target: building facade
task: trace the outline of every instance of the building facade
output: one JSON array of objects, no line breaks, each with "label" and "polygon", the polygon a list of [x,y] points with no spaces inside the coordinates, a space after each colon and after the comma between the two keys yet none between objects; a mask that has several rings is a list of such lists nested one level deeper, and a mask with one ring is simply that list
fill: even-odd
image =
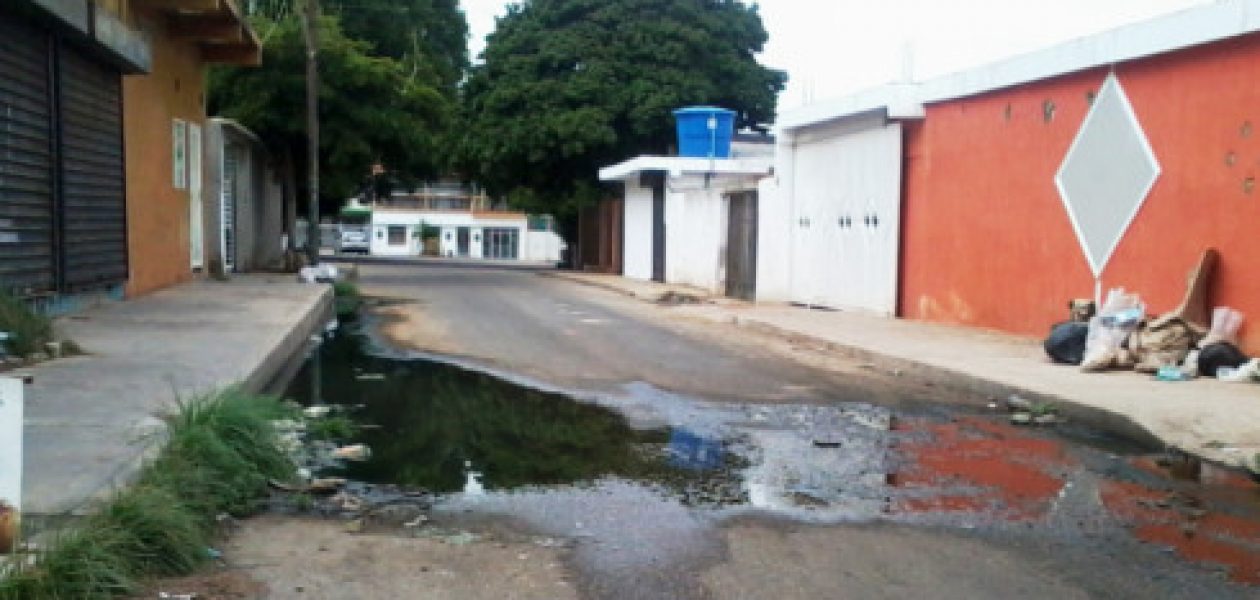
[{"label": "building facade", "polygon": [[[791,213],[789,237],[797,245],[807,234],[818,199],[830,193],[833,208],[846,203],[834,190],[855,190],[859,184],[830,181],[822,174],[805,176],[811,136],[844,137],[843,127],[888,131],[901,148],[877,155],[865,173],[884,173],[899,190],[896,260],[878,268],[877,277],[895,282],[894,314],[914,319],[963,324],[1040,337],[1065,316],[1064,305],[1069,298],[1100,296],[1108,288],[1122,287],[1140,294],[1152,314],[1174,309],[1186,292],[1187,274],[1207,248],[1215,248],[1222,258],[1211,286],[1211,303],[1260,316],[1260,279],[1250,275],[1251,262],[1260,258],[1260,192],[1255,187],[1260,168],[1260,81],[1255,76],[1260,59],[1260,1],[1228,0],[1176,13],[964,72],[908,86],[890,86],[794,111],[781,120],[783,148],[775,171],[784,205]],[[1242,341],[1246,351],[1260,353],[1260,328],[1244,326]],[[854,255],[836,240],[823,249],[836,263]],[[871,230],[869,210],[853,215],[858,230]],[[781,263],[785,269],[800,269],[801,258]],[[841,225],[850,211],[837,208]]]},{"label": "building facade", "polygon": [[258,44],[231,0],[16,0],[0,6],[0,220],[0,286],[55,310],[72,309],[79,298],[100,294],[115,296],[143,293],[189,279],[193,272],[190,257],[191,200],[200,176],[200,128],[205,119],[204,66],[213,62],[256,63],[260,57]]},{"label": "building facade", "polygon": [[427,254],[450,258],[458,258],[555,263],[560,261],[565,244],[555,230],[555,223],[552,217],[498,209],[485,194],[468,191],[457,185],[444,186],[430,186],[410,192],[396,192],[389,198],[372,202],[369,233],[371,254],[377,256],[416,256]]}]

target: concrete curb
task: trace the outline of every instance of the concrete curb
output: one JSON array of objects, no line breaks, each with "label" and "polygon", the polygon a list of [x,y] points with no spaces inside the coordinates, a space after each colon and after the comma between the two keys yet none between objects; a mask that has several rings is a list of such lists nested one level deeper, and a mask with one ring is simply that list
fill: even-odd
[{"label": "concrete curb", "polygon": [[327,287],[313,305],[306,308],[306,312],[295,327],[280,337],[254,369],[240,382],[243,390],[253,393],[259,393],[266,389],[292,359],[305,345],[310,336],[317,332],[323,331],[324,325],[334,318],[334,293],[331,285]]},{"label": "concrete curb", "polygon": [[[881,364],[922,381],[931,382],[937,387],[958,395],[974,398],[976,406],[983,406],[992,401],[1001,402],[1010,395],[1016,394],[1031,401],[1055,405],[1068,422],[1076,422],[1131,439],[1142,445],[1154,447],[1174,447],[1124,414],[1078,403],[1071,399],[1006,384],[970,374],[872,350],[861,346],[839,343],[753,319],[741,319],[735,316],[729,323],[753,332],[798,342],[804,340],[830,353],[854,360]],[[1209,458],[1192,451],[1178,448],[1184,452],[1205,459]]]}]

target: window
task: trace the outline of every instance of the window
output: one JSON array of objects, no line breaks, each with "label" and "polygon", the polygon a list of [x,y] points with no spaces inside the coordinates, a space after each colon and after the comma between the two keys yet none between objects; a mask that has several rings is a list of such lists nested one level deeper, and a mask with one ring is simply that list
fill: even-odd
[{"label": "window", "polygon": [[392,225],[387,227],[388,244],[392,246],[401,246],[406,244],[406,226],[398,225]]},{"label": "window", "polygon": [[518,258],[519,229],[515,228],[488,228],[484,230],[483,245],[483,257],[490,259],[500,259],[509,260]]},{"label": "window", "polygon": [[552,218],[548,215],[530,215],[528,218],[528,227],[529,231],[542,232],[553,230],[552,223]]}]

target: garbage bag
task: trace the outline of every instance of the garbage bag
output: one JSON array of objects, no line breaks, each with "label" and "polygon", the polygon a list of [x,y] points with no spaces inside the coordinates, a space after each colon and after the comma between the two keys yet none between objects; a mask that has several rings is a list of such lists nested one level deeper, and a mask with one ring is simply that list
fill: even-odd
[{"label": "garbage bag", "polygon": [[1250,358],[1230,342],[1217,342],[1205,346],[1200,350],[1198,358],[1198,365],[1200,376],[1215,377],[1218,369],[1222,367],[1237,368],[1248,362]]},{"label": "garbage bag", "polygon": [[1062,364],[1080,365],[1084,357],[1089,328],[1088,323],[1071,321],[1057,324],[1053,326],[1043,345],[1047,354],[1054,362]]},{"label": "garbage bag", "polygon": [[1163,367],[1175,367],[1183,362],[1193,347],[1206,333],[1201,327],[1190,322],[1175,313],[1170,313],[1143,324],[1131,335],[1129,346],[1136,360],[1135,371],[1146,373],[1156,373]]},{"label": "garbage bag", "polygon": [[1243,313],[1228,307],[1217,307],[1213,311],[1210,329],[1203,343],[1207,345],[1220,342],[1236,343],[1237,334],[1243,319]]},{"label": "garbage bag", "polygon": [[1122,287],[1110,290],[1106,301],[1097,315],[1090,320],[1085,352],[1081,365],[1084,370],[1096,371],[1124,365],[1128,361],[1122,359],[1121,351],[1130,335],[1134,332],[1145,317],[1145,306],[1136,294],[1128,294]]}]

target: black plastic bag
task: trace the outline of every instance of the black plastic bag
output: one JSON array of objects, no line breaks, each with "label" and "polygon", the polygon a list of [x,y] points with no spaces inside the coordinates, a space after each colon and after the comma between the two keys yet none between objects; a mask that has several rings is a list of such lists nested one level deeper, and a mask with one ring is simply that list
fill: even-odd
[{"label": "black plastic bag", "polygon": [[1222,367],[1236,368],[1248,362],[1251,359],[1234,345],[1228,342],[1217,342],[1203,347],[1200,351],[1198,359],[1199,375],[1207,377],[1215,377],[1218,369]]},{"label": "black plastic bag", "polygon": [[1044,348],[1048,356],[1056,363],[1075,365],[1080,365],[1084,357],[1089,328],[1088,323],[1076,322],[1063,322],[1053,326],[1049,335],[1044,342]]}]

